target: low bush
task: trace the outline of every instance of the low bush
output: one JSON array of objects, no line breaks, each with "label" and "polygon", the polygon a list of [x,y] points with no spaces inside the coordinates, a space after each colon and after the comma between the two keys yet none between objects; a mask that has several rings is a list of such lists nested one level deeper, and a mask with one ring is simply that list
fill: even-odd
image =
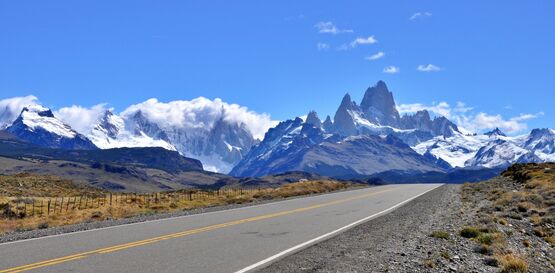
[{"label": "low bush", "polygon": [[479,236],[481,232],[480,231],[478,228],[474,227],[465,227],[460,231],[460,235],[463,237],[468,238],[474,238]]},{"label": "low bush", "polygon": [[524,273],[528,272],[528,263],[524,260],[523,259],[512,254],[505,254],[507,255],[500,256],[499,255],[498,260],[501,265],[501,272],[504,273]]}]

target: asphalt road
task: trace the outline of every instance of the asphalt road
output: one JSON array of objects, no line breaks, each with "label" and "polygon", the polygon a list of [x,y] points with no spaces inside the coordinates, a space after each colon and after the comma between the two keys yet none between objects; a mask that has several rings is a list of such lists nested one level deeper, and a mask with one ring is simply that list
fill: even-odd
[{"label": "asphalt road", "polygon": [[384,214],[439,186],[439,184],[390,185],[289,200],[261,205],[126,225],[0,244],[0,272],[203,272],[245,272],[255,270],[296,251],[337,234],[353,226]]}]

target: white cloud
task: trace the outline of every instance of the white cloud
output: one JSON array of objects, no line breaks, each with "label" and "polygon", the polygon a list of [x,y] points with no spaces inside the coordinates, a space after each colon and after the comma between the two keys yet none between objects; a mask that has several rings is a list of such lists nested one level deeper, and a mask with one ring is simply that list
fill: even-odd
[{"label": "white cloud", "polygon": [[381,52],[378,52],[370,56],[364,58],[367,60],[374,61],[372,60],[377,60],[384,57],[385,55],[385,53],[380,51]]},{"label": "white cloud", "polygon": [[374,36],[370,36],[365,38],[363,37],[359,37],[350,43],[350,46],[353,48],[359,45],[364,45],[377,43],[378,42],[375,38]]},{"label": "white cloud", "polygon": [[474,107],[469,107],[464,103],[459,101],[456,103],[456,107],[454,109],[455,112],[464,113],[468,112],[474,109],[472,108]]},{"label": "white cloud", "polygon": [[235,104],[229,104],[218,98],[212,100],[202,97],[188,101],[182,100],[176,101],[172,101],[165,103],[153,98],[141,103],[130,106],[120,114],[125,117],[133,114],[139,110],[150,120],[162,127],[193,128],[211,128],[216,120],[223,117],[227,121],[234,122],[238,124],[243,123],[255,138],[262,139],[266,131],[277,124],[277,121],[273,121],[268,114],[264,113],[260,114],[250,110],[246,107]]},{"label": "white cloud", "polygon": [[348,44],[344,44],[339,47],[338,46],[338,50],[347,50],[352,49],[358,46],[359,45],[365,45],[374,44],[378,42],[378,40],[374,37],[376,36],[370,36],[366,37],[358,37],[354,40]]},{"label": "white cloud", "polygon": [[468,130],[478,132],[498,128],[508,133],[513,133],[521,131],[527,129],[527,124],[522,122],[524,120],[520,120],[520,117],[516,117],[508,119],[504,119],[501,115],[491,115],[481,112],[471,117],[464,116],[458,119],[458,121],[462,126]]},{"label": "white cloud", "polygon": [[325,22],[321,21],[323,22],[319,22],[313,27],[317,28],[319,33],[327,33],[332,34],[347,33],[351,33],[355,32],[351,29],[340,29],[331,22],[329,21]]},{"label": "white cloud", "polygon": [[427,64],[425,65],[419,65],[417,68],[418,71],[425,72],[435,72],[440,71],[443,69],[435,65],[431,64]]},{"label": "white cloud", "polygon": [[400,72],[400,68],[399,68],[395,66],[388,66],[383,69],[383,72],[389,74],[396,74]]},{"label": "white cloud", "polygon": [[54,112],[54,115],[65,123],[71,126],[73,129],[82,134],[89,134],[100,119],[104,114],[106,110],[113,110],[107,108],[105,104],[100,104],[87,108],[82,106],[74,105],[68,107],[64,107]]},{"label": "white cloud", "polygon": [[330,45],[326,43],[322,43],[320,42],[316,44],[318,45],[317,46],[318,50],[328,50],[330,47]]},{"label": "white cloud", "polygon": [[482,132],[498,128],[510,134],[513,133],[517,133],[527,129],[526,121],[537,118],[543,115],[545,113],[541,112],[534,114],[522,114],[507,119],[498,114],[496,115],[492,115],[482,112],[476,114],[472,113],[473,108],[468,106],[462,102],[457,102],[455,106],[453,107],[446,102],[440,102],[440,103],[428,105],[419,103],[409,104],[401,104],[398,106],[398,110],[401,114],[410,113],[414,113],[421,110],[427,110],[436,115],[443,116],[451,120],[465,131],[474,132]]},{"label": "white cloud", "polygon": [[420,18],[424,17],[428,17],[432,16],[432,13],[428,12],[418,12],[414,13],[410,18],[409,16],[409,20],[414,21]]},{"label": "white cloud", "polygon": [[450,105],[446,102],[441,102],[439,103],[430,105],[426,105],[421,103],[405,104],[401,104],[397,106],[398,110],[401,114],[410,113],[415,113],[422,110],[427,110],[437,115],[444,116],[448,118],[451,116],[451,112],[452,110]]},{"label": "white cloud", "polygon": [[525,121],[537,118],[544,115],[544,112],[539,112],[535,114],[520,114],[519,116],[511,118],[511,120],[519,122],[524,121]]},{"label": "white cloud", "polygon": [[19,115],[24,107],[35,104],[38,104],[38,98],[32,95],[21,97],[16,97],[4,99],[0,100],[0,130],[10,125]]}]

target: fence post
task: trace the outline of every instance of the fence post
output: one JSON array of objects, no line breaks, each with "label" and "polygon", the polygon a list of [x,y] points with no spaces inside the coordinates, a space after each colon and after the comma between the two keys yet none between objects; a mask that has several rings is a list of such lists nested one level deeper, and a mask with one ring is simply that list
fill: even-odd
[{"label": "fence post", "polygon": [[12,217],[11,207],[10,204],[10,200],[8,200],[7,205],[7,215],[8,217]]}]

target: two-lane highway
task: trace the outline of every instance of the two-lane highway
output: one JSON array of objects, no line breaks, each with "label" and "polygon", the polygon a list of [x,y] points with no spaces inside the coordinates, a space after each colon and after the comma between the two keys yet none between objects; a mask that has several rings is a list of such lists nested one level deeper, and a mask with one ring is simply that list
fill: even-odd
[{"label": "two-lane highway", "polygon": [[411,184],[407,185],[389,185],[288,200],[261,205],[138,223],[8,243],[0,244],[0,273],[9,272],[198,272],[247,272],[268,264],[277,259],[341,232],[356,225],[386,213],[439,186],[438,184]]}]

